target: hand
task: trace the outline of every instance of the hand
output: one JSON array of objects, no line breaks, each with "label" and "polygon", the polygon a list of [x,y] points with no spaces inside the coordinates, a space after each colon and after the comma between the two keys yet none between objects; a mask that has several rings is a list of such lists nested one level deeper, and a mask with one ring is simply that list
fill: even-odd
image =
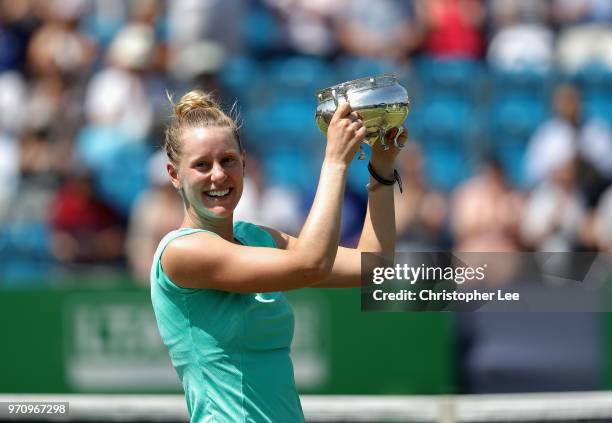
[{"label": "hand", "polygon": [[330,122],[327,132],[327,146],[325,155],[327,160],[338,161],[348,165],[352,160],[357,152],[361,143],[366,135],[366,129],[358,114],[352,110],[349,104],[345,102],[339,105]]},{"label": "hand", "polygon": [[[386,132],[385,139],[385,143],[389,148],[384,151],[382,145],[379,141],[375,143],[372,149],[370,162],[371,161],[376,171],[388,173],[389,172],[392,174],[395,160],[401,149],[395,146],[394,140],[399,128],[393,128]],[[401,147],[407,142],[408,136],[406,127],[403,127],[403,131],[398,138],[397,142]]]}]

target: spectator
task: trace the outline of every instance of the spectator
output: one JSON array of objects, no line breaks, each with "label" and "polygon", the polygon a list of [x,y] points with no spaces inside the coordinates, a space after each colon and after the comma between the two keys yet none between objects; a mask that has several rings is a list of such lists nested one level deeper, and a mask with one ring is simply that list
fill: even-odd
[{"label": "spectator", "polygon": [[93,76],[88,87],[85,105],[88,121],[94,125],[101,127],[108,126],[117,128],[129,139],[136,141],[142,141],[148,134],[153,124],[153,110],[144,85],[144,75],[153,63],[155,41],[153,28],[146,24],[140,23],[132,23],[124,27],[116,36],[110,46],[108,53],[108,66]]},{"label": "spectator", "polygon": [[531,23],[539,25],[548,25],[550,18],[550,3],[546,1],[520,0],[490,0],[488,3],[488,9],[489,15],[488,22],[493,32],[512,24],[519,23]]},{"label": "spectator", "polygon": [[5,214],[17,192],[19,177],[19,155],[17,143],[14,139],[3,135],[0,131],[0,227],[2,221],[6,218]]},{"label": "spectator", "polygon": [[450,248],[451,242],[447,227],[448,213],[448,202],[445,196],[438,192],[431,190],[427,185],[423,171],[423,161],[420,149],[416,143],[409,143],[405,148],[405,152],[399,157],[400,161],[399,165],[404,182],[404,193],[395,192],[396,215],[396,225],[398,250],[405,251],[440,251]]},{"label": "spectator", "polygon": [[56,259],[68,267],[85,264],[103,264],[113,266],[122,265],[124,254],[124,230],[119,216],[112,208],[97,198],[91,176],[85,171],[79,169],[78,173],[70,174],[53,199],[49,211],[49,216],[52,232],[52,252]]},{"label": "spectator", "polygon": [[22,72],[26,69],[24,68],[27,46],[30,38],[39,23],[38,17],[33,13],[34,5],[32,0],[0,0],[0,72],[8,70],[14,70]]},{"label": "spectator", "polygon": [[[342,0],[331,1],[327,0],[264,0],[274,10],[279,17],[289,48],[297,53],[330,57],[337,50],[337,43],[333,25],[335,18],[341,9],[355,3]],[[377,3],[377,8],[381,6]]]},{"label": "spectator", "polygon": [[612,19],[612,4],[607,0],[552,0],[551,5],[553,21],[560,27],[565,27],[587,23],[604,22],[610,22]]},{"label": "spectator", "polygon": [[65,1],[61,0],[53,0],[48,2],[37,3],[37,12],[43,20],[42,25],[35,30],[30,40],[27,51],[29,68],[35,75],[55,73],[74,78],[87,74],[95,58],[97,51],[95,42],[79,31],[80,20],[86,10],[86,2],[82,0]]},{"label": "spectator", "polygon": [[456,189],[453,199],[451,221],[455,244],[455,250],[462,251],[489,252],[507,252],[518,251],[520,247],[518,230],[519,226],[523,200],[521,194],[511,187],[506,180],[501,165],[493,159],[489,159],[484,164],[479,174],[466,181]]},{"label": "spectator", "polygon": [[13,136],[17,135],[21,129],[24,120],[25,108],[23,100],[26,96],[27,90],[27,86],[26,82],[20,73],[14,71],[0,72],[0,134],[12,135]]},{"label": "spectator", "polygon": [[140,194],[133,207],[130,214],[126,246],[126,252],[131,272],[137,282],[145,285],[149,284],[151,258],[164,235],[181,224],[183,216],[183,205],[180,197],[172,185],[165,169],[166,157],[164,152],[160,151],[150,158],[148,165],[149,180],[151,185],[149,189]]},{"label": "spectator", "polygon": [[241,28],[245,25],[247,13],[247,0],[175,0],[167,3],[168,7],[167,18],[170,56],[177,54],[188,45],[204,40],[219,43],[230,55],[239,54],[243,49],[243,40]]},{"label": "spectator", "polygon": [[450,58],[477,59],[481,57],[484,45],[482,30],[484,25],[485,11],[482,3],[478,0],[416,0],[415,6],[417,20],[424,38],[422,47],[425,54],[435,58]]},{"label": "spectator", "polygon": [[404,0],[389,0],[377,1],[375,8],[369,0],[352,0],[346,4],[343,12],[339,13],[337,20],[337,38],[344,53],[358,57],[374,57],[398,60],[405,60],[412,51],[417,47],[418,43],[411,2]]},{"label": "spectator", "polygon": [[552,5],[552,14],[554,21],[560,29],[557,51],[558,61],[561,67],[566,73],[573,74],[583,67],[591,62],[600,62],[612,70],[612,31],[609,24],[612,20],[612,4],[607,0],[553,0]]},{"label": "spectator", "polygon": [[584,118],[582,114],[580,93],[575,86],[564,84],[556,88],[554,95],[553,105],[555,116],[540,126],[536,131],[528,145],[525,157],[527,181],[536,186],[548,179],[558,166],[564,166],[571,156],[575,156],[577,160],[577,181],[579,188],[585,192],[588,206],[593,207],[597,204],[600,194],[608,184],[612,174],[612,135],[606,125],[596,120]]},{"label": "spectator", "polygon": [[555,157],[557,161],[554,165],[548,178],[544,179],[528,197],[521,226],[521,235],[524,242],[529,248],[540,251],[561,252],[578,250],[581,244],[580,235],[586,221],[587,215],[586,202],[578,187],[576,171],[576,159],[572,147],[556,151]]},{"label": "spectator", "polygon": [[547,25],[548,13],[548,2],[525,0],[495,0],[490,3],[492,34],[487,53],[487,61],[494,67],[506,71],[519,71],[526,68],[542,72],[550,71],[554,63],[554,33]]},{"label": "spectator", "polygon": [[235,211],[235,220],[243,220],[266,226],[276,227],[285,232],[294,235],[298,235],[302,223],[303,215],[300,205],[300,199],[298,194],[290,188],[271,185],[264,180],[257,157],[249,156],[247,160],[242,199]]}]

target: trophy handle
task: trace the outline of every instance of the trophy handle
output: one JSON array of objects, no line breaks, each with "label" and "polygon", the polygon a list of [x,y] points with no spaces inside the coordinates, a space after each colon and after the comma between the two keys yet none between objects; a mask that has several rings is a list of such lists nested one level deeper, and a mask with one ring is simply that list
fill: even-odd
[{"label": "trophy handle", "polygon": [[386,131],[382,126],[379,130],[379,135],[381,146],[384,152],[390,148],[385,142]]},{"label": "trophy handle", "polygon": [[398,140],[400,136],[404,131],[404,127],[401,126],[397,127],[398,131],[394,139],[394,144],[397,148],[401,149],[404,148],[405,144],[405,143],[400,145],[399,143],[398,145]]},{"label": "trophy handle", "polygon": [[332,89],[331,93],[335,106],[336,110],[338,108],[339,102],[338,95],[336,89]]}]

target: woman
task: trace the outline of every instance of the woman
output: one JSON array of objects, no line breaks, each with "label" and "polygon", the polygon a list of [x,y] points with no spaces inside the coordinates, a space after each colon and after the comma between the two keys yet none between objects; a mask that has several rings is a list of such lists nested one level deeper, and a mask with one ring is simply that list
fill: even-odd
[{"label": "woman", "polygon": [[[315,200],[299,237],[295,238],[276,230],[242,222],[233,222],[233,212],[242,194],[245,154],[236,125],[204,92],[192,91],[183,96],[175,108],[175,118],[166,131],[167,170],[173,185],[181,193],[185,206],[185,217],[180,228],[169,233],[161,242],[155,255],[151,272],[152,301],[161,335],[184,387],[191,421],[231,422],[246,421],[296,422],[304,419],[295,385],[289,349],[293,333],[293,313],[280,291],[310,286],[360,286],[360,250],[393,254],[395,237],[392,187],[371,180],[368,209],[358,249],[339,248],[340,213],[348,167],[366,134],[363,122],[347,103],[340,105],[329,125],[326,150]],[[372,154],[372,168],[383,178],[392,179],[394,161],[399,149],[393,147],[386,151],[375,148]]]}]

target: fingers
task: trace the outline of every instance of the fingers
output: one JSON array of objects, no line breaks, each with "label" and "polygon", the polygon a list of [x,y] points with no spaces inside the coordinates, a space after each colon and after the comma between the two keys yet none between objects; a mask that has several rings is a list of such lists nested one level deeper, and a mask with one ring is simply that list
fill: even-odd
[{"label": "fingers", "polygon": [[356,131],[355,136],[355,138],[359,141],[361,141],[366,137],[367,133],[367,128],[363,125]]},{"label": "fingers", "polygon": [[348,102],[344,102],[339,104],[330,122],[334,122],[348,116],[352,111],[352,110]]},{"label": "fingers", "polygon": [[360,115],[357,112],[353,111],[346,117],[352,122],[354,122],[361,119]]},{"label": "fingers", "polygon": [[[404,145],[407,140],[408,136],[407,135],[407,131],[406,127],[402,126],[401,128],[397,127],[392,128],[386,132],[385,137],[387,144],[394,142],[396,146],[400,147]],[[399,134],[398,136],[398,132],[400,132]]]},{"label": "fingers", "polygon": [[356,132],[358,130],[363,127],[364,127],[363,121],[359,119],[357,119],[350,123],[349,128]]}]

